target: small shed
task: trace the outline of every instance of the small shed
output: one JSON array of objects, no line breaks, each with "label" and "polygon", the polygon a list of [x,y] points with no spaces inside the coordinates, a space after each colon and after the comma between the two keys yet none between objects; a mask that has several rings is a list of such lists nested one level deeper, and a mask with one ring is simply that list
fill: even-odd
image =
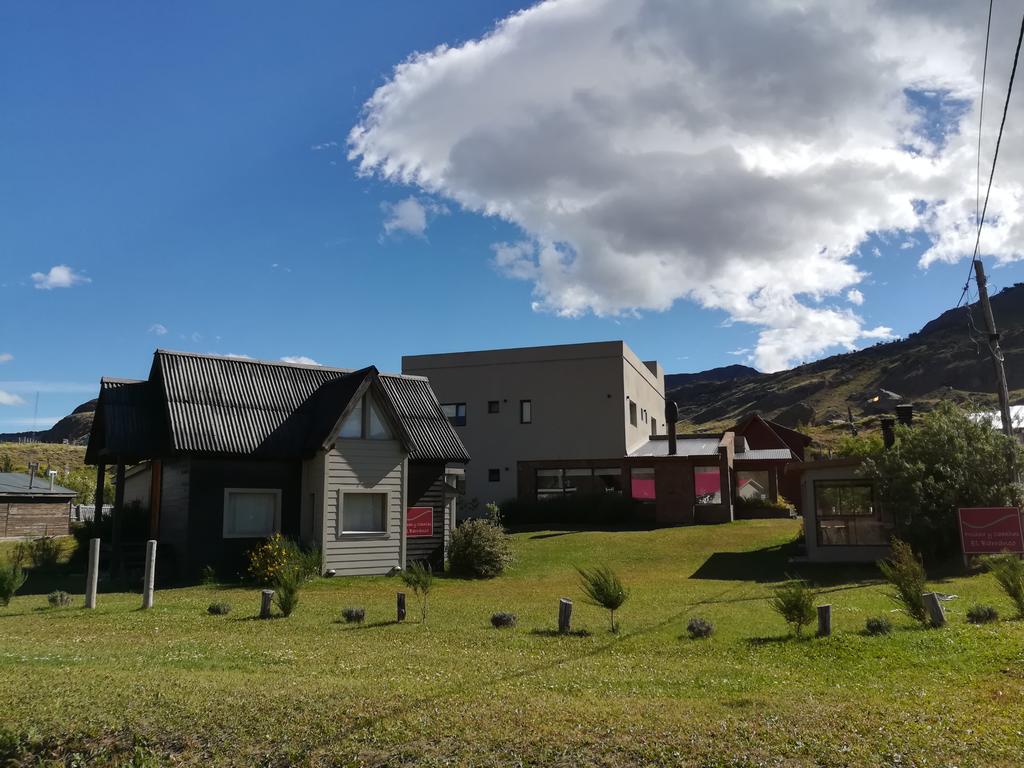
[{"label": "small shed", "polygon": [[44,479],[21,473],[0,473],[0,537],[32,537],[68,535],[72,501],[76,495],[76,491],[56,485],[51,479]]}]

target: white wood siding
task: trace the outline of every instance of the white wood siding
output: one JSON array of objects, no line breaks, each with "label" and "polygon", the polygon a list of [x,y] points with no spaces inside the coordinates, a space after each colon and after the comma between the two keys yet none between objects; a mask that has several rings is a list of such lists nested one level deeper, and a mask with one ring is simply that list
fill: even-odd
[{"label": "white wood siding", "polygon": [[[326,453],[324,464],[324,508],[322,534],[325,569],[335,569],[339,575],[363,575],[386,574],[393,568],[402,566],[407,455],[400,443],[394,440],[338,440],[333,449]],[[346,490],[370,490],[388,493],[387,530],[386,534],[360,534],[338,535],[338,500]]]}]

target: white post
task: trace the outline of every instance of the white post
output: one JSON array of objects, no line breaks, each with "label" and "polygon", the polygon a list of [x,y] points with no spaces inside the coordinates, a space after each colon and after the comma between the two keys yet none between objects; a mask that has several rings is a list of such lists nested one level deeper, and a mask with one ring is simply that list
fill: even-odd
[{"label": "white post", "polygon": [[928,592],[923,594],[925,605],[928,611],[931,626],[937,628],[944,626],[946,623],[945,613],[936,593],[932,592]]},{"label": "white post", "polygon": [[155,571],[157,540],[148,540],[146,546],[145,569],[143,588],[143,597],[142,608],[147,609],[152,608],[154,603],[154,591]]},{"label": "white post", "polygon": [[100,538],[94,538],[90,540],[88,565],[86,587],[86,608],[91,609],[96,608],[96,601],[100,553]]}]

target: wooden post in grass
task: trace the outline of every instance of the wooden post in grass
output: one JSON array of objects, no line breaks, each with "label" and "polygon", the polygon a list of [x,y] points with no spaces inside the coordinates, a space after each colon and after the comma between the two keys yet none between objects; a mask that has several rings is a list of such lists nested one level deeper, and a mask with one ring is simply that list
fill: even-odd
[{"label": "wooden post in grass", "polygon": [[143,586],[143,597],[142,608],[147,609],[152,608],[154,603],[154,589],[157,540],[148,540],[146,546],[144,579]]},{"label": "wooden post in grass", "polygon": [[928,612],[931,626],[937,628],[944,626],[946,623],[946,619],[943,608],[936,593],[932,592],[928,592],[923,595],[925,606]]},{"label": "wooden post in grass", "polygon": [[397,592],[397,621],[400,622],[404,621],[406,617],[406,595],[402,592]]},{"label": "wooden post in grass", "polygon": [[88,609],[96,609],[99,564],[100,554],[100,538],[94,538],[90,540],[88,566],[86,582],[86,600],[85,607]]},{"label": "wooden post in grass", "polygon": [[827,637],[831,635],[831,603],[825,605],[817,606],[818,628],[818,637]]},{"label": "wooden post in grass", "polygon": [[261,619],[271,619],[271,607],[274,594],[274,590],[268,589],[263,589],[261,595],[261,605],[259,617]]},{"label": "wooden post in grass", "polygon": [[559,604],[558,621],[558,629],[559,633],[564,634],[568,633],[571,627],[572,601],[566,598],[560,598]]}]

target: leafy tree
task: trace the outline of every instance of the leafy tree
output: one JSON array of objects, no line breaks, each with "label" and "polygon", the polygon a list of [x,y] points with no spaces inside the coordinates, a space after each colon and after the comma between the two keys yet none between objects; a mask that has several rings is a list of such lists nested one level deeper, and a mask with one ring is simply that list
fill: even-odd
[{"label": "leafy tree", "polygon": [[878,480],[882,506],[892,514],[899,537],[929,557],[948,557],[959,550],[959,540],[956,524],[957,507],[1020,505],[1024,493],[1015,479],[1016,468],[1020,466],[1021,450],[1016,441],[995,430],[986,422],[974,422],[964,411],[950,403],[942,403],[933,411],[918,418],[912,427],[896,425],[896,445],[865,460],[864,473]]}]

